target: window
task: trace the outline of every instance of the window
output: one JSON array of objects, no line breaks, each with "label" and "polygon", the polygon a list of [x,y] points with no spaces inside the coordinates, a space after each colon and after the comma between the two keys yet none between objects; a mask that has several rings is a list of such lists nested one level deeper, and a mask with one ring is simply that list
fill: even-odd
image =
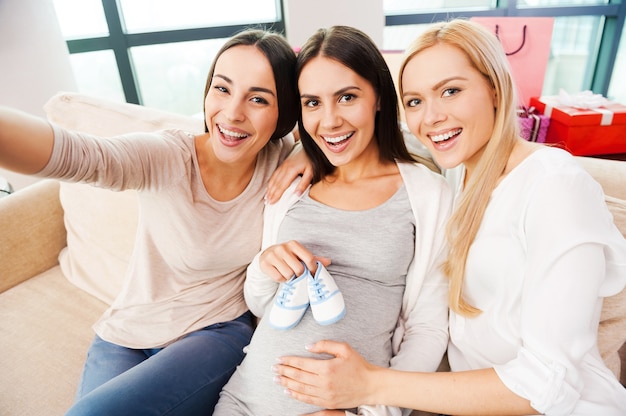
[{"label": "window", "polygon": [[[428,2],[428,9],[408,0],[384,0],[386,23],[383,36],[383,49],[388,50],[404,50],[414,38],[432,22],[458,17],[491,16],[542,16],[555,17],[551,44],[550,57],[543,87],[543,95],[556,95],[561,88],[572,93],[590,89],[612,99],[626,103],[625,81],[616,75],[626,71],[626,62],[623,29],[626,9],[610,0],[509,0],[507,5],[501,5],[502,1],[474,0],[436,0]],[[621,37],[621,43],[618,54],[618,41]]]},{"label": "window", "polygon": [[588,5],[607,4],[610,2],[607,0],[518,0],[518,6],[523,7],[537,7],[560,6],[569,6]]},{"label": "window", "polygon": [[[614,68],[614,75],[611,80],[609,90],[608,97],[610,97],[616,101],[622,103],[626,103],[626,77],[622,74],[626,73],[626,31],[622,31],[620,44]],[[618,73],[623,75],[621,76],[617,76]]]},{"label": "window", "polygon": [[[208,68],[216,52],[226,39],[244,28],[254,25],[285,32],[280,0],[231,0],[227,1],[179,0],[53,0],[71,55],[71,60],[80,91],[108,98],[147,105],[184,114],[195,114],[201,111],[203,89]],[[490,16],[549,16],[555,18],[550,58],[544,84],[543,94],[557,94],[560,87],[571,92],[589,89],[613,99],[626,103],[625,81],[617,76],[626,70],[626,39],[623,32],[626,8],[615,0],[449,0],[420,2],[413,0],[383,0],[386,23],[383,38],[383,50],[403,50],[431,22],[455,17]]]},{"label": "window", "polygon": [[[204,99],[203,95],[208,71],[215,55],[224,42],[224,38],[134,47],[129,49],[142,98],[142,103],[147,106],[163,109],[190,115],[202,112]],[[166,55],[168,59],[162,59]]]},{"label": "window", "polygon": [[284,30],[279,0],[232,0],[220,2],[200,0],[54,0],[55,9],[71,55],[71,61],[80,92],[116,100],[140,104],[188,115],[201,114],[203,106],[203,92],[209,67],[215,55],[226,39],[245,28],[253,26],[267,28],[280,32]]},{"label": "window", "polygon": [[468,8],[479,9],[488,9],[496,6],[496,0],[438,0],[423,2],[418,2],[414,0],[384,0],[383,8],[386,14],[408,14],[426,12],[431,12],[440,10]]},{"label": "window", "polygon": [[123,89],[114,54],[112,50],[97,51],[72,54],[70,60],[79,91],[116,101],[125,101]]},{"label": "window", "polygon": [[73,0],[54,0],[54,4],[57,17],[59,21],[63,36],[67,39],[74,39],[107,36],[109,33],[101,0],[83,0],[79,1]]},{"label": "window", "polygon": [[188,0],[119,0],[127,33],[140,33],[180,29],[252,24],[260,22],[276,22],[280,17],[277,11],[275,0],[230,0],[226,1]]}]

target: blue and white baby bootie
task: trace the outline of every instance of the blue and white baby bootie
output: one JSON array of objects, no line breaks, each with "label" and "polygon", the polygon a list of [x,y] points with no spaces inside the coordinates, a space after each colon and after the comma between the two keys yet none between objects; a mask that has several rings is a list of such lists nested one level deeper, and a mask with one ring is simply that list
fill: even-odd
[{"label": "blue and white baby bootie", "polygon": [[310,305],[314,319],[321,325],[329,325],[337,322],[345,316],[346,311],[343,296],[332,277],[321,263],[317,262],[317,270],[314,277],[305,265],[305,271],[301,275],[293,277],[288,281],[281,284],[274,299],[269,315],[269,325],[275,329],[286,330],[293,328],[299,323]]},{"label": "blue and white baby bootie", "polygon": [[314,319],[321,325],[329,325],[337,322],[345,316],[346,310],[343,296],[332,277],[321,263],[317,261],[317,271],[313,277],[309,272],[308,279],[308,295],[310,304]]},{"label": "blue and white baby bootie", "polygon": [[301,320],[309,305],[309,300],[307,288],[308,277],[311,275],[307,267],[300,276],[294,276],[288,281],[281,284],[274,299],[272,307],[269,316],[269,323],[272,328],[283,330],[287,330],[296,326]]}]

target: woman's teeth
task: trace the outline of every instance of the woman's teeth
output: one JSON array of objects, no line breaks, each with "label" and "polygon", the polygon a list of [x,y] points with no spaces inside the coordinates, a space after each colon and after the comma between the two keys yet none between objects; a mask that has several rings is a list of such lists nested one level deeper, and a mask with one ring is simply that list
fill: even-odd
[{"label": "woman's teeth", "polygon": [[436,143],[444,141],[449,139],[461,133],[461,129],[457,130],[451,131],[444,134],[438,135],[434,135],[430,136],[431,140]]},{"label": "woman's teeth", "polygon": [[228,130],[220,126],[218,126],[219,132],[226,136],[228,136],[236,139],[240,139],[248,137],[248,134],[244,133],[240,133]]},{"label": "woman's teeth", "polygon": [[353,135],[353,132],[347,134],[335,137],[328,137],[322,136],[322,137],[327,143],[332,144],[337,144],[349,138]]}]

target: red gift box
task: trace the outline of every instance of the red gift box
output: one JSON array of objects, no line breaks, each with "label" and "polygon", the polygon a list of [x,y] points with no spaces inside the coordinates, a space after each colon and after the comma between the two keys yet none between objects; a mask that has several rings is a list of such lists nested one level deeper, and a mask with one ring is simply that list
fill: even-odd
[{"label": "red gift box", "polygon": [[529,104],[551,118],[546,137],[546,143],[553,143],[560,144],[574,155],[587,156],[626,153],[626,106],[621,104],[608,101],[605,105],[594,109],[583,109],[561,105],[557,96],[532,97]]}]

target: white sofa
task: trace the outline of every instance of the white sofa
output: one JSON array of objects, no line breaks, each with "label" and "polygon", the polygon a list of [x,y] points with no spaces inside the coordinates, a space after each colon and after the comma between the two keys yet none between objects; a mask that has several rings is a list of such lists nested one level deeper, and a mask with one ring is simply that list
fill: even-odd
[{"label": "white sofa", "polygon": [[[93,335],[91,326],[111,301],[119,289],[133,241],[137,215],[135,192],[113,192],[79,184],[64,184],[51,180],[43,180],[0,200],[0,354],[2,365],[0,369],[0,415],[62,415],[71,404],[87,350]],[[203,132],[203,121],[130,104],[120,104],[78,94],[60,93],[44,106],[50,120],[67,128],[104,135],[135,131],[147,131],[176,126],[192,132]],[[626,162],[581,158],[581,162],[604,185],[613,214],[623,234],[626,230]],[[605,310],[604,318],[610,318],[602,328],[602,348],[606,361],[618,375],[620,362],[617,352],[626,338],[626,322],[616,318],[625,316],[626,300],[622,294],[622,299],[613,299]]]}]

